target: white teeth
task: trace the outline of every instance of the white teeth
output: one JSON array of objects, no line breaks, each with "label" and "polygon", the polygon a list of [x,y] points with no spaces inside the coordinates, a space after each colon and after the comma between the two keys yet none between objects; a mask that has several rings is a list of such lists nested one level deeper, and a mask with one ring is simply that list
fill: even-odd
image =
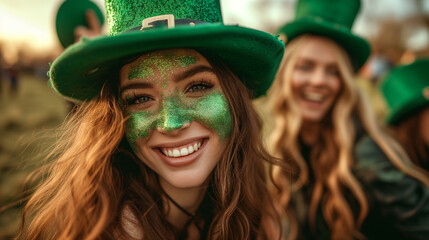
[{"label": "white teeth", "polygon": [[191,146],[188,147],[188,152],[189,154],[194,152],[194,148]]},{"label": "white teeth", "polygon": [[309,99],[307,100],[316,101],[322,101],[324,97],[322,94],[312,93],[306,93],[305,96],[305,98]]},{"label": "white teeth", "polygon": [[188,149],[186,148],[182,148],[180,152],[182,156],[184,156],[188,155]]},{"label": "white teeth", "polygon": [[196,144],[187,147],[170,149],[165,148],[161,148],[161,152],[165,155],[169,157],[179,157],[186,156],[193,153],[194,152],[198,151],[202,144],[202,142],[198,142],[200,143],[194,143]]},{"label": "white teeth", "polygon": [[178,149],[174,149],[173,152],[173,156],[175,157],[179,157],[180,155],[180,153]]}]

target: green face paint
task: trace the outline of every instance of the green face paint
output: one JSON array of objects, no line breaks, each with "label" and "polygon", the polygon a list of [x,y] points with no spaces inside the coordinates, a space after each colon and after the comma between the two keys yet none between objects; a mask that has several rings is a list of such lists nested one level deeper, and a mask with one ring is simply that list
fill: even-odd
[{"label": "green face paint", "polygon": [[157,110],[147,111],[142,111],[131,113],[127,123],[127,128],[126,135],[129,142],[134,144],[137,139],[147,137],[151,130],[157,129],[158,127],[166,131],[169,131],[180,128],[183,124],[197,121],[216,132],[220,138],[225,138],[229,136],[231,131],[232,120],[229,106],[224,95],[218,90],[213,93],[199,98],[188,98],[182,93],[177,93],[171,96],[168,96],[163,99]]},{"label": "green face paint", "polygon": [[[166,80],[167,77],[173,74],[173,71],[179,68],[184,68],[191,65],[196,63],[200,58],[196,55],[192,56],[180,55],[174,55],[171,53],[167,52],[162,55],[151,53],[147,54],[141,59],[137,60],[137,65],[132,66],[129,72],[128,77],[129,81],[134,78],[149,79],[151,81],[160,84],[165,88],[167,87]],[[157,71],[160,73],[157,77],[155,73]]]}]

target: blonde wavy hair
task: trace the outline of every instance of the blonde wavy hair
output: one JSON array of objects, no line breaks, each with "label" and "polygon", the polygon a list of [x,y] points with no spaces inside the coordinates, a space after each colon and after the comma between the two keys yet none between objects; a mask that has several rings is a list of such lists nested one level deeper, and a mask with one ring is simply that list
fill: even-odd
[{"label": "blonde wavy hair", "polygon": [[[288,165],[297,169],[299,173],[297,177],[292,176],[288,170],[276,165],[272,169],[272,173],[275,184],[279,187],[278,197],[290,220],[291,226],[289,236],[292,240],[298,236],[298,226],[295,214],[290,202],[291,195],[298,190],[309,181],[309,167],[314,171],[315,181],[308,212],[308,219],[311,230],[315,233],[315,223],[317,211],[320,206],[324,217],[330,229],[332,239],[345,239],[364,238],[359,229],[368,213],[368,203],[364,190],[350,169],[354,163],[353,152],[355,141],[355,130],[354,121],[357,117],[364,129],[378,145],[396,167],[405,173],[421,181],[429,186],[429,179],[411,164],[404,150],[391,138],[386,135],[377,124],[369,105],[354,82],[352,66],[348,54],[335,43],[335,53],[342,83],[342,87],[332,109],[324,120],[319,141],[314,145],[310,160],[310,167],[306,162],[300,152],[299,138],[302,121],[300,112],[294,101],[291,85],[291,76],[296,63],[298,54],[314,35],[303,35],[293,40],[286,46],[284,58],[270,93],[270,103],[274,115],[275,125],[270,137],[270,145],[275,156],[285,160]],[[355,217],[352,209],[344,194],[345,190],[349,191],[357,201],[360,207],[358,215]]]},{"label": "blonde wavy hair", "polygon": [[[20,233],[17,239],[133,239],[134,235],[125,229],[124,220],[124,211],[136,217],[134,224],[143,235],[143,239],[174,239],[174,234],[164,215],[163,192],[157,180],[157,175],[140,160],[135,157],[124,138],[125,122],[127,118],[122,111],[117,99],[114,80],[107,84],[96,99],[83,103],[74,115],[69,118],[64,127],[62,136],[48,158],[53,161],[40,170],[41,181],[36,187],[24,208]],[[219,154],[220,160],[211,175],[206,197],[202,204],[205,212],[202,217],[210,239],[272,239],[269,227],[273,227],[280,231],[280,218],[274,209],[274,205],[267,187],[267,176],[264,166],[265,161],[272,163],[273,159],[264,148],[260,134],[261,123],[252,106],[247,87],[226,67],[219,63],[213,66],[230,106],[232,114],[232,132],[225,151]],[[276,235],[280,237],[281,232]]]}]

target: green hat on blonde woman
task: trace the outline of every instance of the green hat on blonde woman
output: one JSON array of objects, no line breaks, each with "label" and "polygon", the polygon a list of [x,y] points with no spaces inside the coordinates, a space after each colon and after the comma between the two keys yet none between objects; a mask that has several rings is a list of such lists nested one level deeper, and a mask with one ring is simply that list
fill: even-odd
[{"label": "green hat on blonde woman", "polygon": [[53,62],[49,71],[50,83],[57,92],[66,97],[80,101],[92,99],[99,93],[105,81],[115,74],[118,66],[122,66],[127,59],[152,51],[171,48],[190,48],[219,60],[226,64],[231,71],[235,73],[252,92],[254,98],[264,94],[271,85],[283,55],[284,45],[280,40],[270,34],[260,31],[237,26],[223,24],[219,0],[162,0],[105,0],[106,13],[109,35],[91,39],[84,39],[79,43],[71,46]]},{"label": "green hat on blonde woman", "polygon": [[325,36],[333,40],[343,47],[350,56],[353,66],[355,71],[359,70],[367,60],[370,54],[370,45],[366,40],[352,33],[351,29],[360,8],[361,4],[360,0],[297,0],[297,2],[294,21],[288,23],[279,29],[278,32],[286,44],[301,35],[309,34]]},{"label": "green hat on blonde woman", "polygon": [[397,124],[402,121],[423,109],[429,106],[429,58],[417,60],[411,64],[398,67],[392,70],[387,76],[383,82],[381,88],[383,94],[390,111],[388,116],[386,122],[390,124]]}]

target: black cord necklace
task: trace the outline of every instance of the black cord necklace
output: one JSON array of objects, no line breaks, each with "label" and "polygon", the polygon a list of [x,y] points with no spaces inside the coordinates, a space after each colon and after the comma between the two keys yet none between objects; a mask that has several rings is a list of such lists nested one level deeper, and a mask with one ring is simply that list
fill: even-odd
[{"label": "black cord necklace", "polygon": [[172,202],[175,206],[188,216],[190,217],[190,218],[187,223],[185,229],[187,229],[187,228],[191,222],[195,225],[198,230],[201,237],[202,237],[202,232],[203,232],[201,228],[196,221],[196,215],[193,214],[188,211],[181,206],[174,200],[163,190],[164,195],[166,196],[168,200]]}]

